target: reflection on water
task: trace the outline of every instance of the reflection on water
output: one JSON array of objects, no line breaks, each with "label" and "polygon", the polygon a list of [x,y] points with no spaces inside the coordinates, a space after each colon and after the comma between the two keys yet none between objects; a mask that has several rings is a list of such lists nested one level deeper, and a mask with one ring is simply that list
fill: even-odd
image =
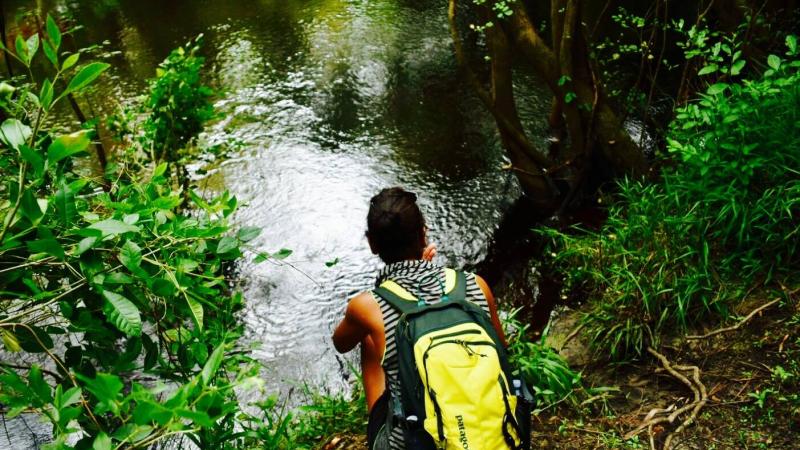
[{"label": "reflection on water", "polygon": [[[257,251],[295,250],[285,265],[243,263],[239,271],[248,306],[243,316],[249,342],[260,344],[254,355],[268,366],[268,383],[277,390],[303,382],[341,389],[349,376],[344,360],[336,356],[328,337],[349,296],[369,287],[380,261],[368,251],[364,235],[368,199],[382,187],[400,184],[418,193],[429,223],[431,238],[440,245],[440,262],[457,266],[480,262],[503,210],[520,194],[513,178],[499,169],[503,159],[490,118],[462,81],[452,55],[444,1],[401,0],[212,0],[206,1],[108,0],[95,2],[39,0],[40,8],[68,15],[86,27],[74,34],[77,45],[108,40],[110,49],[121,51],[112,60],[114,68],[92,99],[97,110],[111,112],[117,105],[104,99],[130,100],[141,92],[157,63],[174,47],[204,32],[208,82],[218,90],[219,121],[209,126],[201,139],[210,144],[235,143],[238,151],[199,182],[205,190],[230,189],[244,205],[235,217],[238,224],[261,226],[265,232],[252,244]],[[16,17],[31,1],[11,1],[4,6],[7,16]],[[533,100],[537,114],[548,102]],[[339,264],[327,269],[324,263],[339,257]]]}]

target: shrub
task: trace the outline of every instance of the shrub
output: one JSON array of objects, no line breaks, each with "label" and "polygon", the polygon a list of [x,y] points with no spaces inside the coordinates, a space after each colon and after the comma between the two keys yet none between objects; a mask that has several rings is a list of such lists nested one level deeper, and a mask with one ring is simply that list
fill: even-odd
[{"label": "shrub", "polygon": [[787,38],[789,60],[770,55],[767,70],[761,79],[730,84],[716,83],[700,99],[677,111],[668,139],[668,150],[675,163],[665,169],[658,184],[625,180],[620,183],[616,201],[610,208],[608,221],[600,231],[574,236],[552,231],[542,231],[555,239],[558,262],[566,269],[568,286],[579,286],[590,293],[591,308],[582,320],[595,349],[619,360],[641,355],[648,345],[658,345],[663,334],[683,331],[690,324],[712,317],[724,317],[740,291],[757,283],[766,283],[797,267],[800,202],[800,79],[796,37]]},{"label": "shrub", "polygon": [[92,137],[87,129],[64,135],[47,129],[48,116],[67,94],[79,94],[109,67],[97,61],[78,66],[79,54],[59,54],[61,34],[52,18],[46,18],[46,34],[17,39],[16,50],[8,53],[28,68],[41,48],[54,69],[53,77],[1,86],[0,107],[5,120],[0,127],[0,182],[2,186],[0,245],[0,332],[6,352],[41,354],[46,364],[3,364],[0,370],[0,399],[10,418],[24,411],[36,411],[52,424],[52,449],[87,448],[147,447],[170,436],[184,435],[200,448],[212,448],[236,439],[240,408],[234,389],[258,382],[252,361],[236,347],[242,329],[235,315],[242,306],[241,296],[229,289],[222,265],[241,256],[241,245],[258,235],[259,229],[243,228],[234,233],[227,219],[237,206],[236,199],[226,194],[209,201],[190,194],[195,209],[189,214],[181,212],[182,197],[170,187],[166,163],[158,165],[146,178],[127,168],[122,160],[119,169],[128,174],[107,187],[73,169],[73,160],[86,153]]}]

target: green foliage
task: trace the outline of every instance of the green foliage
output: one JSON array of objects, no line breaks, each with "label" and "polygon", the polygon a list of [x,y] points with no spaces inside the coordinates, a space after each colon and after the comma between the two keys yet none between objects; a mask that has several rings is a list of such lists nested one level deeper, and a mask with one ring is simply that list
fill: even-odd
[{"label": "green foliage", "polygon": [[[135,147],[128,151],[135,150],[145,154],[147,158],[157,161],[180,162],[184,156],[193,156],[187,147],[202,130],[205,123],[215,116],[211,98],[213,91],[202,83],[201,74],[204,58],[198,56],[202,43],[202,34],[185,45],[172,51],[156,70],[156,77],[150,81],[148,94],[141,105],[137,108],[123,111],[109,120],[109,128],[114,130],[119,138]],[[144,120],[139,121],[138,116],[144,116]]]},{"label": "green foliage", "polygon": [[663,335],[681,331],[694,322],[726,315],[730,302],[749,286],[769,281],[798,267],[797,235],[800,230],[800,118],[800,77],[796,49],[789,40],[788,61],[774,55],[762,79],[732,83],[715,83],[700,99],[678,110],[669,135],[668,148],[675,165],[665,168],[660,183],[650,184],[640,181],[620,182],[617,202],[610,208],[608,221],[600,231],[574,236],[545,230],[557,242],[557,260],[567,272],[567,285],[589,293],[592,309],[582,320],[596,350],[618,360],[642,355],[648,345],[658,345]]},{"label": "green foliage", "polygon": [[[241,255],[241,246],[258,235],[259,229],[243,228],[232,241],[228,218],[238,204],[228,193],[211,200],[192,194],[192,214],[183,213],[183,197],[171,188],[165,163],[158,166],[145,178],[121,160],[118,167],[123,176],[107,188],[73,170],[74,159],[85,154],[93,136],[85,130],[63,135],[43,126],[54,106],[68,94],[84,92],[109,66],[95,61],[78,67],[78,55],[59,53],[61,35],[51,17],[46,19],[46,36],[20,37],[11,56],[28,67],[41,47],[54,70],[54,76],[13,85],[4,82],[0,100],[4,121],[0,126],[0,183],[7,188],[0,206],[0,292],[0,333],[7,352],[41,353],[48,359],[45,366],[3,366],[0,373],[0,401],[12,417],[24,411],[39,412],[52,426],[52,449],[147,447],[169,436],[184,435],[202,449],[219,446],[234,438],[241,409],[234,390],[258,383],[251,360],[236,349],[242,329],[235,315],[242,307],[242,295],[230,291],[224,272],[225,265]],[[149,138],[183,143],[177,135],[156,132]],[[209,114],[206,109],[193,116],[174,109],[167,113],[199,120]],[[170,73],[183,60],[176,55],[164,68]],[[198,104],[179,101],[170,107],[193,107]],[[192,74],[196,75],[197,60],[191,60]],[[169,91],[171,83],[158,85]],[[173,101],[184,94],[170,94]],[[144,382],[155,377],[159,383]]]},{"label": "green foliage", "polygon": [[581,374],[572,370],[561,356],[546,343],[547,335],[546,330],[538,342],[531,342],[525,338],[528,325],[523,325],[512,317],[504,321],[513,332],[509,333],[509,344],[508,349],[511,362],[520,372],[526,383],[533,390],[537,409],[542,409],[563,401],[571,397],[573,405],[578,396],[572,396],[576,391],[582,389]]}]

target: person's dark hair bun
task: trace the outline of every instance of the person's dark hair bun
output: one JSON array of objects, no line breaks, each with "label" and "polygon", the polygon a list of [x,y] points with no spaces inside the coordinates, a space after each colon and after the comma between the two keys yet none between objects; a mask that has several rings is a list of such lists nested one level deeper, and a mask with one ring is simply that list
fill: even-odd
[{"label": "person's dark hair bun", "polygon": [[416,202],[417,195],[398,187],[393,187],[382,190],[370,200],[370,206],[367,218],[367,234],[382,260],[387,263],[411,259],[421,258],[425,223],[423,216]]}]

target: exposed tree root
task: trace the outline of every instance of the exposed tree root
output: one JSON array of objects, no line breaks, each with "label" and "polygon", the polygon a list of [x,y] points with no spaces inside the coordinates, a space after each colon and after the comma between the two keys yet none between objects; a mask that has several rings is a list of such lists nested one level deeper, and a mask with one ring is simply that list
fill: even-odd
[{"label": "exposed tree root", "polygon": [[713,336],[719,334],[736,330],[749,321],[753,317],[760,312],[769,307],[777,303],[782,299],[778,298],[767,303],[759,307],[754,310],[739,322],[735,325],[718,329],[702,335],[690,335],[686,336],[686,339],[691,340],[705,339]]},{"label": "exposed tree root", "polygon": [[[656,449],[653,433],[653,426],[664,423],[672,423],[683,414],[689,412],[689,414],[677,428],[667,435],[663,449],[670,450],[673,437],[681,432],[695,421],[699,412],[706,403],[708,398],[706,388],[700,380],[700,369],[696,366],[673,366],[666,357],[652,348],[648,348],[648,352],[659,359],[665,371],[690,388],[693,394],[693,401],[680,408],[653,408],[638,427],[625,435],[625,439],[629,439],[647,429],[651,448]],[[681,371],[690,373],[691,379],[684,375]]]}]

